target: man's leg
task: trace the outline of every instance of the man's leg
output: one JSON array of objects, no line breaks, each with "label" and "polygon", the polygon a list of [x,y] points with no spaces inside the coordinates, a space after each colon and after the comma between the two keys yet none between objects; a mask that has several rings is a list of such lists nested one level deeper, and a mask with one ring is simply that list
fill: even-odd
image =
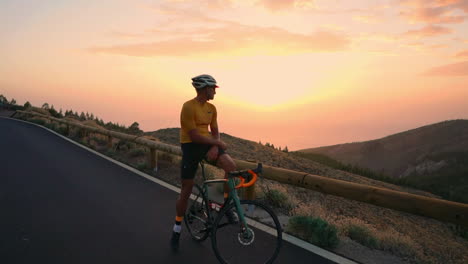
[{"label": "man's leg", "polygon": [[182,179],[182,185],[181,192],[178,199],[176,203],[176,216],[179,217],[183,218],[184,217],[187,206],[188,200],[192,191],[193,186],[194,184],[194,180],[192,179]]},{"label": "man's leg", "polygon": [[[228,177],[228,173],[237,169],[235,163],[231,157],[227,154],[223,154],[218,158],[216,166],[223,169],[225,172],[225,179],[229,178]],[[227,197],[229,191],[229,188],[226,183],[224,187],[224,198],[228,198]]]},{"label": "man's leg", "polygon": [[179,240],[182,227],[181,225],[187,206],[188,200],[192,191],[192,188],[194,184],[194,179],[182,179],[181,181],[182,183],[181,192],[177,201],[176,202],[176,213],[175,222],[171,239],[171,244],[172,250],[177,251],[179,247]]},{"label": "man's leg", "polygon": [[[221,168],[225,171],[225,179],[229,178],[228,177],[229,172],[236,170],[236,166],[234,161],[232,159],[228,154],[223,154],[221,155],[220,155],[217,162],[217,166]],[[238,223],[238,219],[237,215],[234,214],[233,210],[231,210],[226,212],[226,216],[229,223],[233,224]],[[230,189],[227,183],[224,186],[224,202],[226,203]]]}]

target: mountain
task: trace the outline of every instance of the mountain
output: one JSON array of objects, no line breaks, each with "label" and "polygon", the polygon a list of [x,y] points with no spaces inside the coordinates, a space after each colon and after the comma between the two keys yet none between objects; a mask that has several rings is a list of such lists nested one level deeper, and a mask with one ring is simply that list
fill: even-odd
[{"label": "mountain", "polygon": [[400,184],[404,184],[436,193],[448,199],[464,202],[468,202],[468,120],[450,120],[414,129],[374,140],[299,150],[300,153],[311,155],[323,155],[342,163],[369,169],[377,173],[397,178]]}]

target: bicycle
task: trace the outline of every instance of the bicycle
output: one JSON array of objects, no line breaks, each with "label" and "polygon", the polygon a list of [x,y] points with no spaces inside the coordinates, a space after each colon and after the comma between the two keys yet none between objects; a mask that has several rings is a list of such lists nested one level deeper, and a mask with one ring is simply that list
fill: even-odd
[{"label": "bicycle", "polygon": [[[258,176],[262,171],[262,166],[260,162],[256,169],[250,170],[235,171],[230,173],[228,179],[206,180],[203,162],[199,162],[202,169],[203,185],[194,184],[192,194],[184,220],[186,226],[193,239],[197,241],[203,241],[211,236],[212,247],[218,260],[222,263],[246,263],[246,259],[250,263],[272,263],[278,255],[282,242],[282,228],[276,215],[270,208],[263,204],[252,200],[240,200],[236,189],[252,186],[256,181]],[[222,204],[210,199],[208,194],[209,185],[218,183],[229,184],[229,195],[226,201]],[[237,213],[239,221],[232,223],[226,215],[229,211]],[[236,185],[235,178],[240,178],[240,183]]]}]

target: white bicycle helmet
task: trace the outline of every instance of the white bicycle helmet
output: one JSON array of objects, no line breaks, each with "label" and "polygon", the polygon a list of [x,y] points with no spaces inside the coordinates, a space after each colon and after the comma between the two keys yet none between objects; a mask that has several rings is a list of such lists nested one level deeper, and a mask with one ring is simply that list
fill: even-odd
[{"label": "white bicycle helmet", "polygon": [[217,84],[216,80],[211,76],[206,74],[204,74],[192,78],[192,84],[197,90],[200,89],[211,86],[218,87]]}]

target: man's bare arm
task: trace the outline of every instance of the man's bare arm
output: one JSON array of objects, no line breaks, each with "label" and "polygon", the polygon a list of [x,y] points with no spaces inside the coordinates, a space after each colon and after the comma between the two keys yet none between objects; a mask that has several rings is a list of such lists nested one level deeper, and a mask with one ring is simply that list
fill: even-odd
[{"label": "man's bare arm", "polygon": [[211,134],[214,139],[216,139],[220,140],[220,138],[219,131],[217,127],[211,127],[210,125]]},{"label": "man's bare arm", "polygon": [[226,149],[226,144],[219,139],[219,135],[218,134],[218,138],[211,138],[200,135],[196,129],[192,129],[194,130],[190,130],[189,133],[191,140],[195,143],[213,145],[215,145],[223,149]]}]

